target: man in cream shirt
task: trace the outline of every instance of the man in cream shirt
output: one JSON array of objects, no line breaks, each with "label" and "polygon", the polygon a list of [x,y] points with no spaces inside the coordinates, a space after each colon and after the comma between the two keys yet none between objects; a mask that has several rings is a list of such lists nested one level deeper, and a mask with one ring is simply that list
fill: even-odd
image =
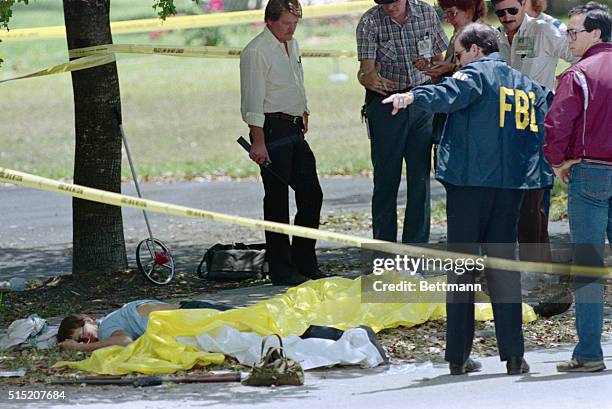
[{"label": "man in cream shirt", "polygon": [[[555,88],[556,70],[560,58],[571,63],[577,62],[577,58],[573,56],[567,45],[565,33],[554,25],[540,18],[533,18],[527,15],[526,0],[492,0],[496,15],[501,23],[499,41],[500,51],[511,67],[518,70],[540,84],[551,90]],[[520,256],[522,260],[549,262],[551,258],[548,230],[548,205],[550,192],[546,189],[535,189],[525,192],[521,208],[518,227],[518,240],[520,244]],[[536,308],[540,312],[549,305],[549,299],[545,297]],[[529,280],[537,278],[531,275]],[[564,304],[557,304],[560,308]],[[557,291],[551,287],[552,292]]]},{"label": "man in cream shirt", "polygon": [[525,0],[493,0],[495,12],[501,23],[500,50],[510,65],[551,90],[555,87],[556,68],[560,58],[570,63],[575,63],[577,59],[570,51],[567,45],[564,32],[546,21],[541,19],[531,17],[526,13]]},{"label": "man in cream shirt", "polygon": [[[252,144],[250,158],[263,167],[261,174],[265,192],[264,203],[264,220],[289,224],[288,186],[295,191],[297,209],[294,224],[318,229],[322,199],[322,192],[316,171],[315,157],[303,136],[308,130],[308,118],[309,114],[304,84],[304,76],[298,44],[293,38],[302,10],[298,0],[269,0],[265,10],[266,28],[248,44],[241,54],[240,63],[241,91],[241,116],[249,127]],[[309,279],[316,279],[326,277],[319,271],[315,251],[315,241],[294,236],[291,244],[288,235],[266,232],[266,246],[269,275],[273,283],[279,285],[297,285]]]}]

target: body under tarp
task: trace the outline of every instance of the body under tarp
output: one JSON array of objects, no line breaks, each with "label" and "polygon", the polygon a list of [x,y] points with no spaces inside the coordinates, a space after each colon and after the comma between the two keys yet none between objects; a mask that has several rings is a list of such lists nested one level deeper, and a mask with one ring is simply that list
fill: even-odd
[{"label": "body under tarp", "polygon": [[[195,310],[191,309],[153,312],[150,316],[146,333],[127,347],[113,346],[94,351],[90,357],[81,361],[55,363],[54,368],[65,367],[99,374],[121,375],[133,372],[148,374],[165,374],[190,369],[196,365],[203,366],[223,363],[224,354],[199,351],[194,347],[177,342],[177,337],[194,337],[212,332],[228,326],[242,332],[254,332],[260,335],[278,334],[284,337],[291,334],[300,335],[311,325],[325,326],[345,330],[365,325],[377,332],[383,329],[401,326],[410,327],[445,316],[445,304],[439,300],[441,294],[419,292],[407,293],[405,303],[361,303],[361,277],[353,280],[337,277],[305,282],[307,283],[289,289],[283,294],[250,306],[221,312],[207,309]],[[477,321],[493,320],[492,308],[489,303],[477,303],[475,314]],[[532,308],[523,303],[523,322],[530,322],[537,318]],[[446,281],[445,275],[427,279],[431,283]]]}]

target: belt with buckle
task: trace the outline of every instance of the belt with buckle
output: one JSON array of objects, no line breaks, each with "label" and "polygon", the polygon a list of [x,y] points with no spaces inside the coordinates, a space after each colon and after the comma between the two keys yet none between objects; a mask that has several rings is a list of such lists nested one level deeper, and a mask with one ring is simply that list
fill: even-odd
[{"label": "belt with buckle", "polygon": [[295,125],[303,124],[302,123],[303,119],[302,116],[296,116],[287,114],[280,112],[277,112],[273,113],[265,113],[266,118],[267,117],[285,120],[290,122]]}]

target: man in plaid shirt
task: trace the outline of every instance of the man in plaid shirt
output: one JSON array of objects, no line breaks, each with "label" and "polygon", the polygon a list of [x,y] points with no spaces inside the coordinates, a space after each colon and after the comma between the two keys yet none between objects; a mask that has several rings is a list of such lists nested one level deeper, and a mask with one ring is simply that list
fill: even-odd
[{"label": "man in plaid shirt", "polygon": [[358,80],[366,89],[366,101],[365,112],[371,143],[371,155],[374,171],[374,186],[372,202],[373,238],[395,242],[397,238],[397,194],[401,178],[403,161],[406,161],[407,197],[402,242],[407,243],[429,242],[430,229],[430,194],[429,178],[431,163],[432,133],[432,115],[415,107],[404,110],[392,117],[390,107],[380,102],[392,92],[405,92],[416,86],[426,83],[431,79],[415,67],[415,61],[420,68],[441,62],[448,43],[439,19],[432,6],[420,0],[374,0],[378,4],[364,13],[357,27],[358,58],[360,62]]}]

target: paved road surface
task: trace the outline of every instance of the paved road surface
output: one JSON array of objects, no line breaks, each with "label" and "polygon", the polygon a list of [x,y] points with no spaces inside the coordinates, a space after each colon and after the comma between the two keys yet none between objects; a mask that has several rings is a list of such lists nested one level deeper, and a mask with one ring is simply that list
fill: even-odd
[{"label": "paved road surface", "polygon": [[[603,409],[612,407],[612,395],[609,390],[612,383],[611,370],[590,374],[560,374],[555,371],[555,362],[569,358],[571,352],[570,346],[551,349],[528,352],[526,358],[531,366],[531,373],[519,376],[505,375],[505,367],[496,356],[482,359],[483,371],[463,376],[449,376],[446,364],[412,366],[409,364],[371,369],[351,368],[307,371],[304,385],[297,387],[256,388],[234,384],[203,384],[167,385],[136,389],[130,386],[118,387],[63,387],[58,389],[65,391],[66,399],[59,401],[8,401],[9,388],[0,384],[0,404],[3,408],[88,409],[147,408],[153,409],[180,408],[254,408],[277,409],[301,408],[316,409],[322,408],[381,409],[391,408],[428,409],[509,409]],[[603,344],[607,367],[612,368],[612,343]],[[37,387],[38,391],[52,387]],[[18,390],[32,390],[32,388],[22,388]]]},{"label": "paved road surface", "polygon": [[[0,281],[17,275],[30,279],[69,273],[71,269],[72,227],[71,212],[71,198],[60,194],[14,186],[0,187]],[[145,198],[213,211],[254,218],[262,218],[263,187],[259,181],[209,181],[160,184],[143,184],[142,189]],[[159,238],[173,250],[178,268],[193,269],[206,248],[215,242],[227,242],[229,236],[235,241],[263,240],[263,233],[244,228],[203,221],[151,213],[150,218],[155,236]],[[358,211],[370,211],[372,182],[369,178],[348,178],[336,177],[321,179],[324,196],[323,214]],[[133,258],[136,244],[147,236],[145,224],[140,210],[124,209],[124,225],[129,258]],[[432,182],[432,198],[438,200],[444,197],[444,189],[437,181]],[[405,205],[406,190],[403,182],[399,194],[398,205]],[[133,185],[123,185],[124,194],[135,195]],[[292,212],[296,208],[292,200]]]}]

